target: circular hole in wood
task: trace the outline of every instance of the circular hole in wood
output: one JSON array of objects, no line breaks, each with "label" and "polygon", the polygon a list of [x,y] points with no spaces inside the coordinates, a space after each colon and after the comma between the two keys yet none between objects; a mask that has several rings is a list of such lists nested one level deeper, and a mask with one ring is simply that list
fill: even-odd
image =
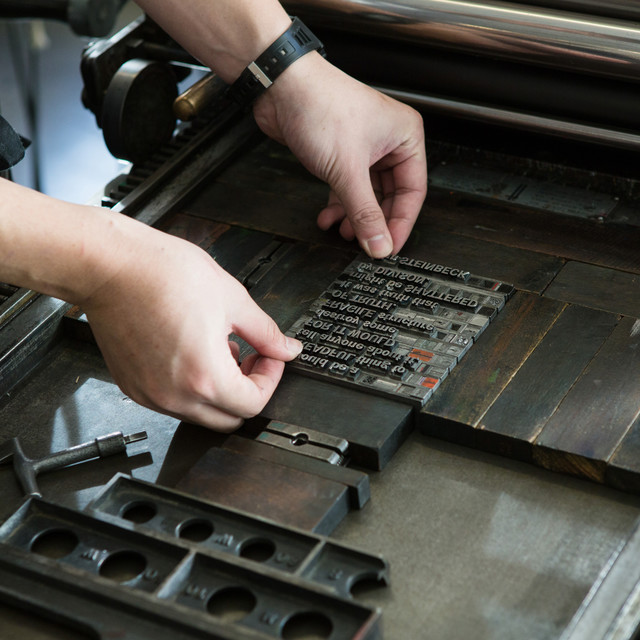
[{"label": "circular hole in wood", "polygon": [[242,619],[252,612],[257,604],[257,600],[254,594],[248,589],[244,587],[227,587],[218,591],[211,596],[207,603],[207,611],[221,620],[225,622],[236,622]]},{"label": "circular hole in wood", "polygon": [[214,526],[210,521],[203,519],[192,519],[181,524],[178,531],[178,537],[195,542],[202,542],[211,536],[214,530]]},{"label": "circular hole in wood", "polygon": [[285,640],[325,640],[329,638],[333,630],[333,625],[331,621],[325,614],[317,612],[304,612],[295,614],[287,620],[282,631],[282,638]]},{"label": "circular hole in wood", "polygon": [[145,523],[151,520],[157,513],[156,507],[153,503],[145,501],[136,501],[128,504],[122,509],[121,516],[125,519],[137,524]]},{"label": "circular hole in wood", "polygon": [[101,564],[99,571],[100,575],[119,583],[127,582],[134,579],[144,572],[147,564],[146,559],[141,553],[129,550],[114,552],[106,557]]},{"label": "circular hole in wood", "polygon": [[239,553],[241,557],[257,562],[265,562],[271,558],[275,552],[276,548],[274,543],[272,541],[265,538],[254,538],[244,542]]},{"label": "circular hole in wood", "polygon": [[56,528],[42,532],[36,536],[31,545],[31,551],[37,554],[54,559],[59,559],[68,555],[75,549],[78,544],[78,539],[75,533],[67,529]]}]

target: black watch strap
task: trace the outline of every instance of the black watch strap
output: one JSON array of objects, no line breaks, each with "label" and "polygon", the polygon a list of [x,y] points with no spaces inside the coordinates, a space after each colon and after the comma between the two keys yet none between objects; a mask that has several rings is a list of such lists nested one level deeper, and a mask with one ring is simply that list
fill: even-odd
[{"label": "black watch strap", "polygon": [[244,70],[240,76],[228,89],[228,96],[242,107],[247,107],[264,92],[283,71],[299,58],[312,51],[316,50],[325,55],[323,44],[297,17],[292,17],[292,26],[270,46]]}]

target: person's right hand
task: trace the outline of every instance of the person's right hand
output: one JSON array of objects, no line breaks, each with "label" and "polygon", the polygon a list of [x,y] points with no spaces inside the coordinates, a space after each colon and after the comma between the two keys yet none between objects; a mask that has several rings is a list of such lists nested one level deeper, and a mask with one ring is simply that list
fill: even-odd
[{"label": "person's right hand", "polygon": [[346,75],[313,51],[293,63],[254,104],[254,115],[258,124],[267,135],[287,145],[307,169],[330,185],[331,191],[328,205],[318,215],[318,225],[324,230],[337,223],[343,237],[349,240],[357,237],[363,249],[372,257],[381,258],[400,251],[408,237],[420,211],[427,192],[427,172],[423,125],[421,117],[415,110],[380,93]]},{"label": "person's right hand", "polygon": [[[160,412],[222,431],[234,430],[247,418],[258,414],[274,391],[284,369],[284,361],[293,359],[301,349],[300,343],[283,335],[273,320],[258,307],[241,284],[222,269],[207,253],[190,243],[145,226],[132,220],[119,218],[123,236],[116,258],[120,267],[81,303],[109,369],[121,390],[138,403]],[[257,352],[238,365],[238,345],[228,340],[232,332],[250,344]]]}]

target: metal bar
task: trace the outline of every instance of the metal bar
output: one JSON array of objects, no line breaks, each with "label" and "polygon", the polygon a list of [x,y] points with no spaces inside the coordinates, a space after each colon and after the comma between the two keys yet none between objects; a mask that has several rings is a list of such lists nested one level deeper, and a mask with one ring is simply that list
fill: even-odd
[{"label": "metal bar", "polygon": [[444,115],[465,118],[527,131],[584,142],[597,143],[602,145],[636,151],[640,150],[640,135],[627,131],[610,129],[515,111],[474,104],[383,87],[375,87],[380,91],[394,98],[415,106],[427,108]]},{"label": "metal bar", "polygon": [[285,0],[284,4],[288,11],[301,16],[315,26],[379,36],[496,58],[608,77],[622,78],[636,82],[640,79],[640,26],[630,22],[503,2],[485,3],[451,0]]},{"label": "metal bar", "polygon": [[0,305],[0,327],[4,324],[28,304],[36,298],[39,294],[28,289],[22,288],[16,291],[13,295]]},{"label": "metal bar", "polygon": [[559,640],[634,640],[640,624],[639,592],[640,584],[640,572],[638,560],[640,559],[640,526],[636,523],[636,528],[623,546],[615,551],[607,562],[578,610]]},{"label": "metal bar", "polygon": [[527,0],[528,4],[556,9],[573,11],[619,19],[632,20],[640,21],[640,3],[636,0],[608,0],[604,2],[601,0]]}]

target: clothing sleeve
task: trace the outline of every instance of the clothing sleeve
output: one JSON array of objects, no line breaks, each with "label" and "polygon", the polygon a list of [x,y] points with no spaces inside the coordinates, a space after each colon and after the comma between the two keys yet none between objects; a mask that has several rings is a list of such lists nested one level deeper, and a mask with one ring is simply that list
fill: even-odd
[{"label": "clothing sleeve", "polygon": [[0,118],[0,172],[13,166],[23,158],[25,153],[25,149],[29,146],[29,141],[18,134],[1,115]]}]

